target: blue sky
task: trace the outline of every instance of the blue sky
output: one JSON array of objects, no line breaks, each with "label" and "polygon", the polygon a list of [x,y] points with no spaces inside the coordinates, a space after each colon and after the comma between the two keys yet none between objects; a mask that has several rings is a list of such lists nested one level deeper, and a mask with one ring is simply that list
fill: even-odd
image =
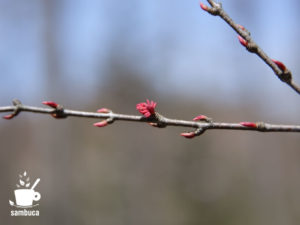
[{"label": "blue sky", "polygon": [[[126,60],[135,66],[142,76],[150,76],[156,91],[169,94],[175,90],[176,94],[203,99],[209,98],[211,102],[233,105],[246,101],[257,105],[275,116],[279,116],[288,110],[294,116],[299,115],[299,97],[284,84],[279,81],[268,67],[256,56],[248,53],[239,43],[234,32],[219,18],[209,15],[201,10],[198,1],[164,0],[123,1],[115,0],[60,0],[54,14],[55,34],[52,34],[56,42],[58,58],[63,82],[68,83],[77,91],[73,94],[85,92],[87,96],[92,96],[99,86],[98,81],[99,76],[104,75],[107,57],[110,53],[112,40],[119,39],[120,54],[128,55]],[[35,0],[22,1],[16,0],[0,0],[0,65],[1,69],[0,98],[1,105],[6,104],[14,97],[34,102],[45,96],[44,90],[47,82],[44,75],[46,66],[44,41],[46,29],[45,10],[41,1]],[[299,66],[299,47],[298,14],[297,1],[249,1],[223,0],[223,7],[234,20],[249,29],[255,41],[271,56],[282,61],[293,71],[295,79],[300,83]],[[276,110],[269,111],[275,106]]]}]

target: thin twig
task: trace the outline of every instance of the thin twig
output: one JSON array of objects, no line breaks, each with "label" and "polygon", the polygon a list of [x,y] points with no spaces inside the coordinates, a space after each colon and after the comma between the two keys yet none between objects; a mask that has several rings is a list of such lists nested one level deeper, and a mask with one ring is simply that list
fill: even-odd
[{"label": "thin twig", "polygon": [[13,100],[14,105],[0,107],[0,113],[5,112],[12,112],[12,113],[3,117],[6,119],[11,119],[18,115],[21,111],[42,114],[49,114],[58,119],[65,118],[70,116],[74,117],[95,118],[104,119],[102,122],[93,124],[96,126],[101,127],[107,126],[117,120],[136,122],[145,122],[155,127],[162,128],[169,126],[175,126],[195,128],[197,130],[190,132],[180,134],[185,137],[190,138],[201,135],[205,131],[210,129],[233,130],[245,130],[265,132],[300,132],[300,125],[278,125],[259,122],[255,123],[251,122],[231,123],[214,122],[210,119],[202,115],[193,119],[201,121],[190,121],[167,118],[154,111],[155,105],[153,108],[153,114],[149,117],[133,115],[119,114],[113,112],[107,109],[102,109],[97,112],[90,112],[66,109],[57,104],[53,106],[48,102],[43,103],[54,108],[37,107],[24,105],[19,100]]},{"label": "thin twig", "polygon": [[276,60],[272,60],[253,40],[249,31],[248,31],[242,26],[234,22],[230,17],[223,9],[221,3],[217,3],[212,0],[207,0],[211,7],[209,7],[201,3],[201,8],[206,11],[212,15],[216,16],[220,16],[232,29],[242,37],[241,42],[246,48],[250,52],[254,53],[260,57],[274,72],[281,81],[286,83],[294,90],[300,95],[300,86],[296,84],[293,80],[291,71],[283,64]]}]

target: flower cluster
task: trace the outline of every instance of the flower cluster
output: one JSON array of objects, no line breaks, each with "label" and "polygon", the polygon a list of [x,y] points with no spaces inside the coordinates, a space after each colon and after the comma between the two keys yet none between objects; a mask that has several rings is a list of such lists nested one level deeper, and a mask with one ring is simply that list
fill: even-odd
[{"label": "flower cluster", "polygon": [[146,102],[143,102],[136,105],[136,109],[147,118],[150,117],[150,116],[155,114],[155,108],[157,104],[157,103],[153,101],[149,101],[148,98]]}]

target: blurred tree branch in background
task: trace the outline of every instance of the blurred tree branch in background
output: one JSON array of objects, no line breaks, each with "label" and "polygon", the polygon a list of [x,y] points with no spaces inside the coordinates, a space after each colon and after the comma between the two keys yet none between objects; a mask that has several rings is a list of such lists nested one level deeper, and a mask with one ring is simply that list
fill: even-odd
[{"label": "blurred tree branch in background", "polygon": [[245,27],[234,22],[229,16],[223,9],[221,3],[217,3],[212,0],[207,0],[211,6],[210,8],[202,3],[200,3],[201,8],[211,14],[215,16],[219,16],[235,30],[239,34],[238,38],[240,42],[249,52],[257,54],[274,72],[281,81],[286,83],[300,95],[300,88],[293,80],[291,71],[281,62],[277,60],[271,59],[253,40],[249,31]]}]

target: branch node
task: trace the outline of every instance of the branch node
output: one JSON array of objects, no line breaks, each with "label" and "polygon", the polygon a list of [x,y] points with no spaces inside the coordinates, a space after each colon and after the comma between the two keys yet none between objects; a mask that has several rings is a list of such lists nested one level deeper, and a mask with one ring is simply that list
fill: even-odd
[{"label": "branch node", "polygon": [[212,7],[220,10],[221,8],[222,10],[222,3],[221,2],[217,2],[219,3],[212,1],[214,0],[207,0]]},{"label": "branch node", "polygon": [[64,109],[62,105],[58,105],[54,111],[51,115],[55,118],[58,119],[62,119],[67,118],[67,116],[64,112]]},{"label": "branch node", "polygon": [[191,139],[197,136],[199,136],[205,132],[206,130],[205,128],[201,127],[197,128],[194,132],[186,132],[179,134],[182,136],[186,138]]},{"label": "branch node", "polygon": [[64,107],[62,105],[55,103],[57,102],[49,101],[43,101],[42,104],[46,105],[52,108],[53,108],[53,113],[52,111],[51,116],[57,119],[59,119],[66,118],[67,116],[64,111]]},{"label": "branch node", "polygon": [[262,131],[262,132],[267,130],[266,125],[264,122],[258,122],[256,123],[257,127],[257,130]]},{"label": "branch node", "polygon": [[167,127],[167,123],[165,121],[165,117],[163,116],[157,112],[155,112],[155,113],[151,115],[148,119],[149,120],[152,122],[149,122],[149,126],[150,125],[157,128],[163,128]]},{"label": "branch node", "polygon": [[208,0],[209,4],[213,7],[209,7],[200,2],[200,7],[205,11],[206,11],[212,15],[214,15],[215,16],[220,14],[222,7],[221,3],[217,3],[213,1]]},{"label": "branch node", "polygon": [[195,131],[195,135],[198,136],[202,135],[206,130],[206,129],[202,127],[203,128],[199,128]]},{"label": "branch node", "polygon": [[109,114],[110,116],[111,117],[106,118],[106,119],[99,122],[93,124],[94,126],[99,127],[104,127],[108,125],[113,123],[115,120],[115,118],[111,116],[113,114],[113,111],[109,109],[106,108],[102,108],[97,110],[98,113]]},{"label": "branch node", "polygon": [[286,83],[291,84],[292,79],[292,75],[290,71],[289,70],[285,70],[287,71],[283,72],[280,74],[278,76],[280,80]]},{"label": "branch node", "polygon": [[258,49],[258,48],[257,44],[251,41],[252,42],[248,42],[246,48],[248,51],[252,53],[256,53]]},{"label": "branch node", "polygon": [[15,107],[14,111],[10,114],[3,116],[3,118],[9,120],[13,118],[18,115],[21,111],[22,105],[21,101],[17,99],[13,99],[12,102]]}]

